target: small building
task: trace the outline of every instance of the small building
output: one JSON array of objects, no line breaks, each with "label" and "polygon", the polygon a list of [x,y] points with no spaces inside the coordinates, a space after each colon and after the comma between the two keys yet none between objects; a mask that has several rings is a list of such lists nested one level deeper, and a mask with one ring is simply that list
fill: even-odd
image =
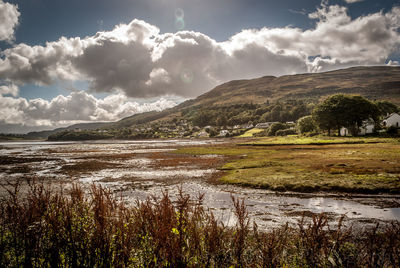
[{"label": "small building", "polygon": [[227,130],[221,130],[219,134],[220,137],[226,137],[229,133],[229,131]]},{"label": "small building", "polygon": [[396,113],[391,113],[393,114],[388,115],[383,119],[382,124],[385,127],[394,127],[399,128],[400,126],[400,115]]},{"label": "small building", "polygon": [[[374,133],[375,129],[375,124],[373,120],[371,119],[367,120],[364,120],[362,126],[360,127],[357,135],[362,136],[367,135],[365,134],[370,134]],[[351,134],[347,128],[343,127],[340,130],[340,135],[343,136],[348,136]]]},{"label": "small building", "polygon": [[279,123],[277,122],[267,122],[263,123],[259,123],[254,127],[259,128],[265,128],[265,129],[272,125],[274,123]]}]

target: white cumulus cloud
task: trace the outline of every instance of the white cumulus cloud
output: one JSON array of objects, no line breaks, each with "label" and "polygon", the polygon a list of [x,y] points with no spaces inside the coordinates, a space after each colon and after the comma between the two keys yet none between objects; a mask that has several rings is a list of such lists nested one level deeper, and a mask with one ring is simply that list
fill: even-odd
[{"label": "white cumulus cloud", "polygon": [[155,26],[136,19],[128,24],[120,24],[110,31],[103,31],[85,38],[61,38],[57,41],[48,43],[44,46],[29,46],[25,44],[19,44],[2,52],[0,60],[0,77],[4,77],[7,83],[49,85],[58,80],[89,80],[91,90],[97,92],[123,92],[126,96],[143,98],[162,96],[168,94],[186,97],[193,97],[205,92],[218,84],[232,79],[249,78],[266,75],[282,75],[309,72],[325,71],[349,66],[385,64],[391,55],[399,51],[400,39],[399,29],[400,23],[400,7],[395,7],[387,13],[379,12],[352,19],[348,14],[347,8],[339,5],[329,5],[324,2],[315,12],[309,14],[309,18],[315,22],[315,26],[307,30],[293,27],[252,29],[244,30],[224,42],[218,42],[204,34],[190,31],[160,34],[159,29]]},{"label": "white cumulus cloud", "polygon": [[176,102],[163,98],[153,102],[143,103],[139,103],[131,100],[122,94],[116,94],[108,96],[103,99],[97,99],[94,96],[83,91],[76,91],[67,96],[60,95],[49,101],[40,98],[29,100],[20,97],[18,98],[0,95],[0,125],[3,126],[21,125],[34,127],[43,126],[50,128],[54,128],[83,122],[104,121],[115,121],[134,114],[151,111],[160,111],[175,106]]},{"label": "white cumulus cloud", "polygon": [[[321,6],[307,16],[315,25],[305,30],[291,26],[277,28],[245,29],[223,42],[219,42],[202,33],[190,31],[180,31],[176,33],[163,33],[155,26],[140,20],[135,19],[128,24],[121,24],[109,31],[101,31],[92,36],[69,38],[62,37],[56,41],[47,43],[43,46],[32,46],[22,43],[0,52],[0,71],[1,95],[13,95],[0,97],[1,121],[16,124],[32,123],[38,125],[60,125],[75,121],[115,120],[125,116],[155,108],[159,109],[172,106],[164,99],[160,99],[160,104],[153,103],[148,106],[129,101],[129,98],[137,98],[162,97],[168,95],[180,96],[185,98],[198,96],[220,83],[235,79],[252,78],[267,75],[277,76],[297,73],[326,71],[358,65],[372,65],[399,64],[389,58],[399,53],[400,41],[400,7],[394,7],[386,13],[382,11],[354,18],[349,17],[348,8],[338,5],[332,5],[322,2]],[[85,92],[74,93],[66,97],[60,96],[50,101],[41,99],[29,100],[16,97],[18,92],[12,85],[34,84],[39,85],[50,85],[60,80],[69,81],[83,80],[89,82],[89,92],[105,92],[113,95],[104,99],[97,99]]]},{"label": "white cumulus cloud", "polygon": [[18,19],[20,15],[20,13],[18,10],[18,6],[5,2],[2,0],[0,0],[0,41],[10,41],[14,40],[14,33],[15,29],[18,25]]}]

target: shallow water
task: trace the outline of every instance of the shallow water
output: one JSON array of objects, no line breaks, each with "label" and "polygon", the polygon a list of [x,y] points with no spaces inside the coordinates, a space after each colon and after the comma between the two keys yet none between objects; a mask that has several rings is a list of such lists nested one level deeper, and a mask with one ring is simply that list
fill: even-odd
[{"label": "shallow water", "polygon": [[[144,141],[104,141],[82,142],[4,142],[0,143],[0,183],[17,177],[38,177],[46,179],[52,182],[79,182],[85,185],[95,182],[111,188],[120,194],[128,201],[138,200],[144,200],[151,195],[160,196],[163,191],[168,191],[172,197],[177,196],[179,187],[186,193],[194,197],[201,193],[205,194],[204,204],[227,224],[234,224],[232,208],[231,194],[240,198],[244,198],[251,218],[255,220],[260,227],[275,227],[287,222],[294,224],[304,215],[308,217],[315,213],[325,212],[334,222],[342,215],[346,215],[346,222],[362,226],[380,221],[400,220],[400,213],[399,196],[366,196],[360,195],[350,196],[346,195],[308,194],[297,194],[293,193],[279,194],[265,190],[245,188],[227,185],[217,185],[209,183],[208,179],[216,173],[217,162],[222,160],[220,156],[214,155],[183,159],[177,159],[170,152],[179,147],[222,143],[222,140],[148,140]],[[75,170],[73,165],[78,165],[83,162],[81,170]]]}]

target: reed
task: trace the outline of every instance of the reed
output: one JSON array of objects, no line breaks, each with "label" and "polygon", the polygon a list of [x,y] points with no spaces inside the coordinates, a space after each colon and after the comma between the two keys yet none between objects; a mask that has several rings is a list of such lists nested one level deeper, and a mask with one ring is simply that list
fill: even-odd
[{"label": "reed", "polygon": [[203,206],[203,194],[193,198],[181,191],[174,202],[166,191],[160,198],[152,197],[143,202],[136,201],[133,205],[128,205],[107,189],[94,184],[86,191],[76,184],[67,189],[50,187],[40,183],[30,182],[28,193],[20,193],[21,183],[17,182],[7,187],[8,195],[0,202],[0,267],[7,267],[204,267],[225,267],[229,266],[246,267],[400,267],[400,223],[396,222],[383,226],[377,226],[357,231],[343,225],[342,217],[334,230],[328,226],[328,218],[323,214],[315,216],[309,221],[301,220],[296,227],[291,227],[287,224],[277,229],[261,230],[254,222],[252,227],[244,201],[232,196],[232,200],[236,222],[235,226],[226,226]]}]

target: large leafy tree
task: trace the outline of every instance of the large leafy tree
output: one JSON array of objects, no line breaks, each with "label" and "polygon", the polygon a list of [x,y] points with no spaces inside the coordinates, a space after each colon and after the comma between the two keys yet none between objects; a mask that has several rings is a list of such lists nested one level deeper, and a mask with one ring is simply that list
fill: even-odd
[{"label": "large leafy tree", "polygon": [[353,135],[357,135],[359,129],[362,125],[364,120],[373,119],[376,123],[379,115],[379,110],[377,105],[368,100],[363,97],[355,95],[349,95],[337,94],[329,97],[314,108],[313,113],[313,117],[318,126],[322,129],[328,130],[329,136],[332,129],[337,129],[339,136],[340,134],[340,127],[347,127]]},{"label": "large leafy tree", "polygon": [[304,133],[311,132],[315,131],[317,128],[313,119],[312,116],[308,115],[308,116],[301,117],[297,122],[297,127],[298,131],[302,134]]},{"label": "large leafy tree", "polygon": [[388,114],[389,114],[400,111],[399,110],[399,107],[398,107],[394,104],[388,101],[379,101],[375,102],[379,110],[381,116],[384,116]]}]

